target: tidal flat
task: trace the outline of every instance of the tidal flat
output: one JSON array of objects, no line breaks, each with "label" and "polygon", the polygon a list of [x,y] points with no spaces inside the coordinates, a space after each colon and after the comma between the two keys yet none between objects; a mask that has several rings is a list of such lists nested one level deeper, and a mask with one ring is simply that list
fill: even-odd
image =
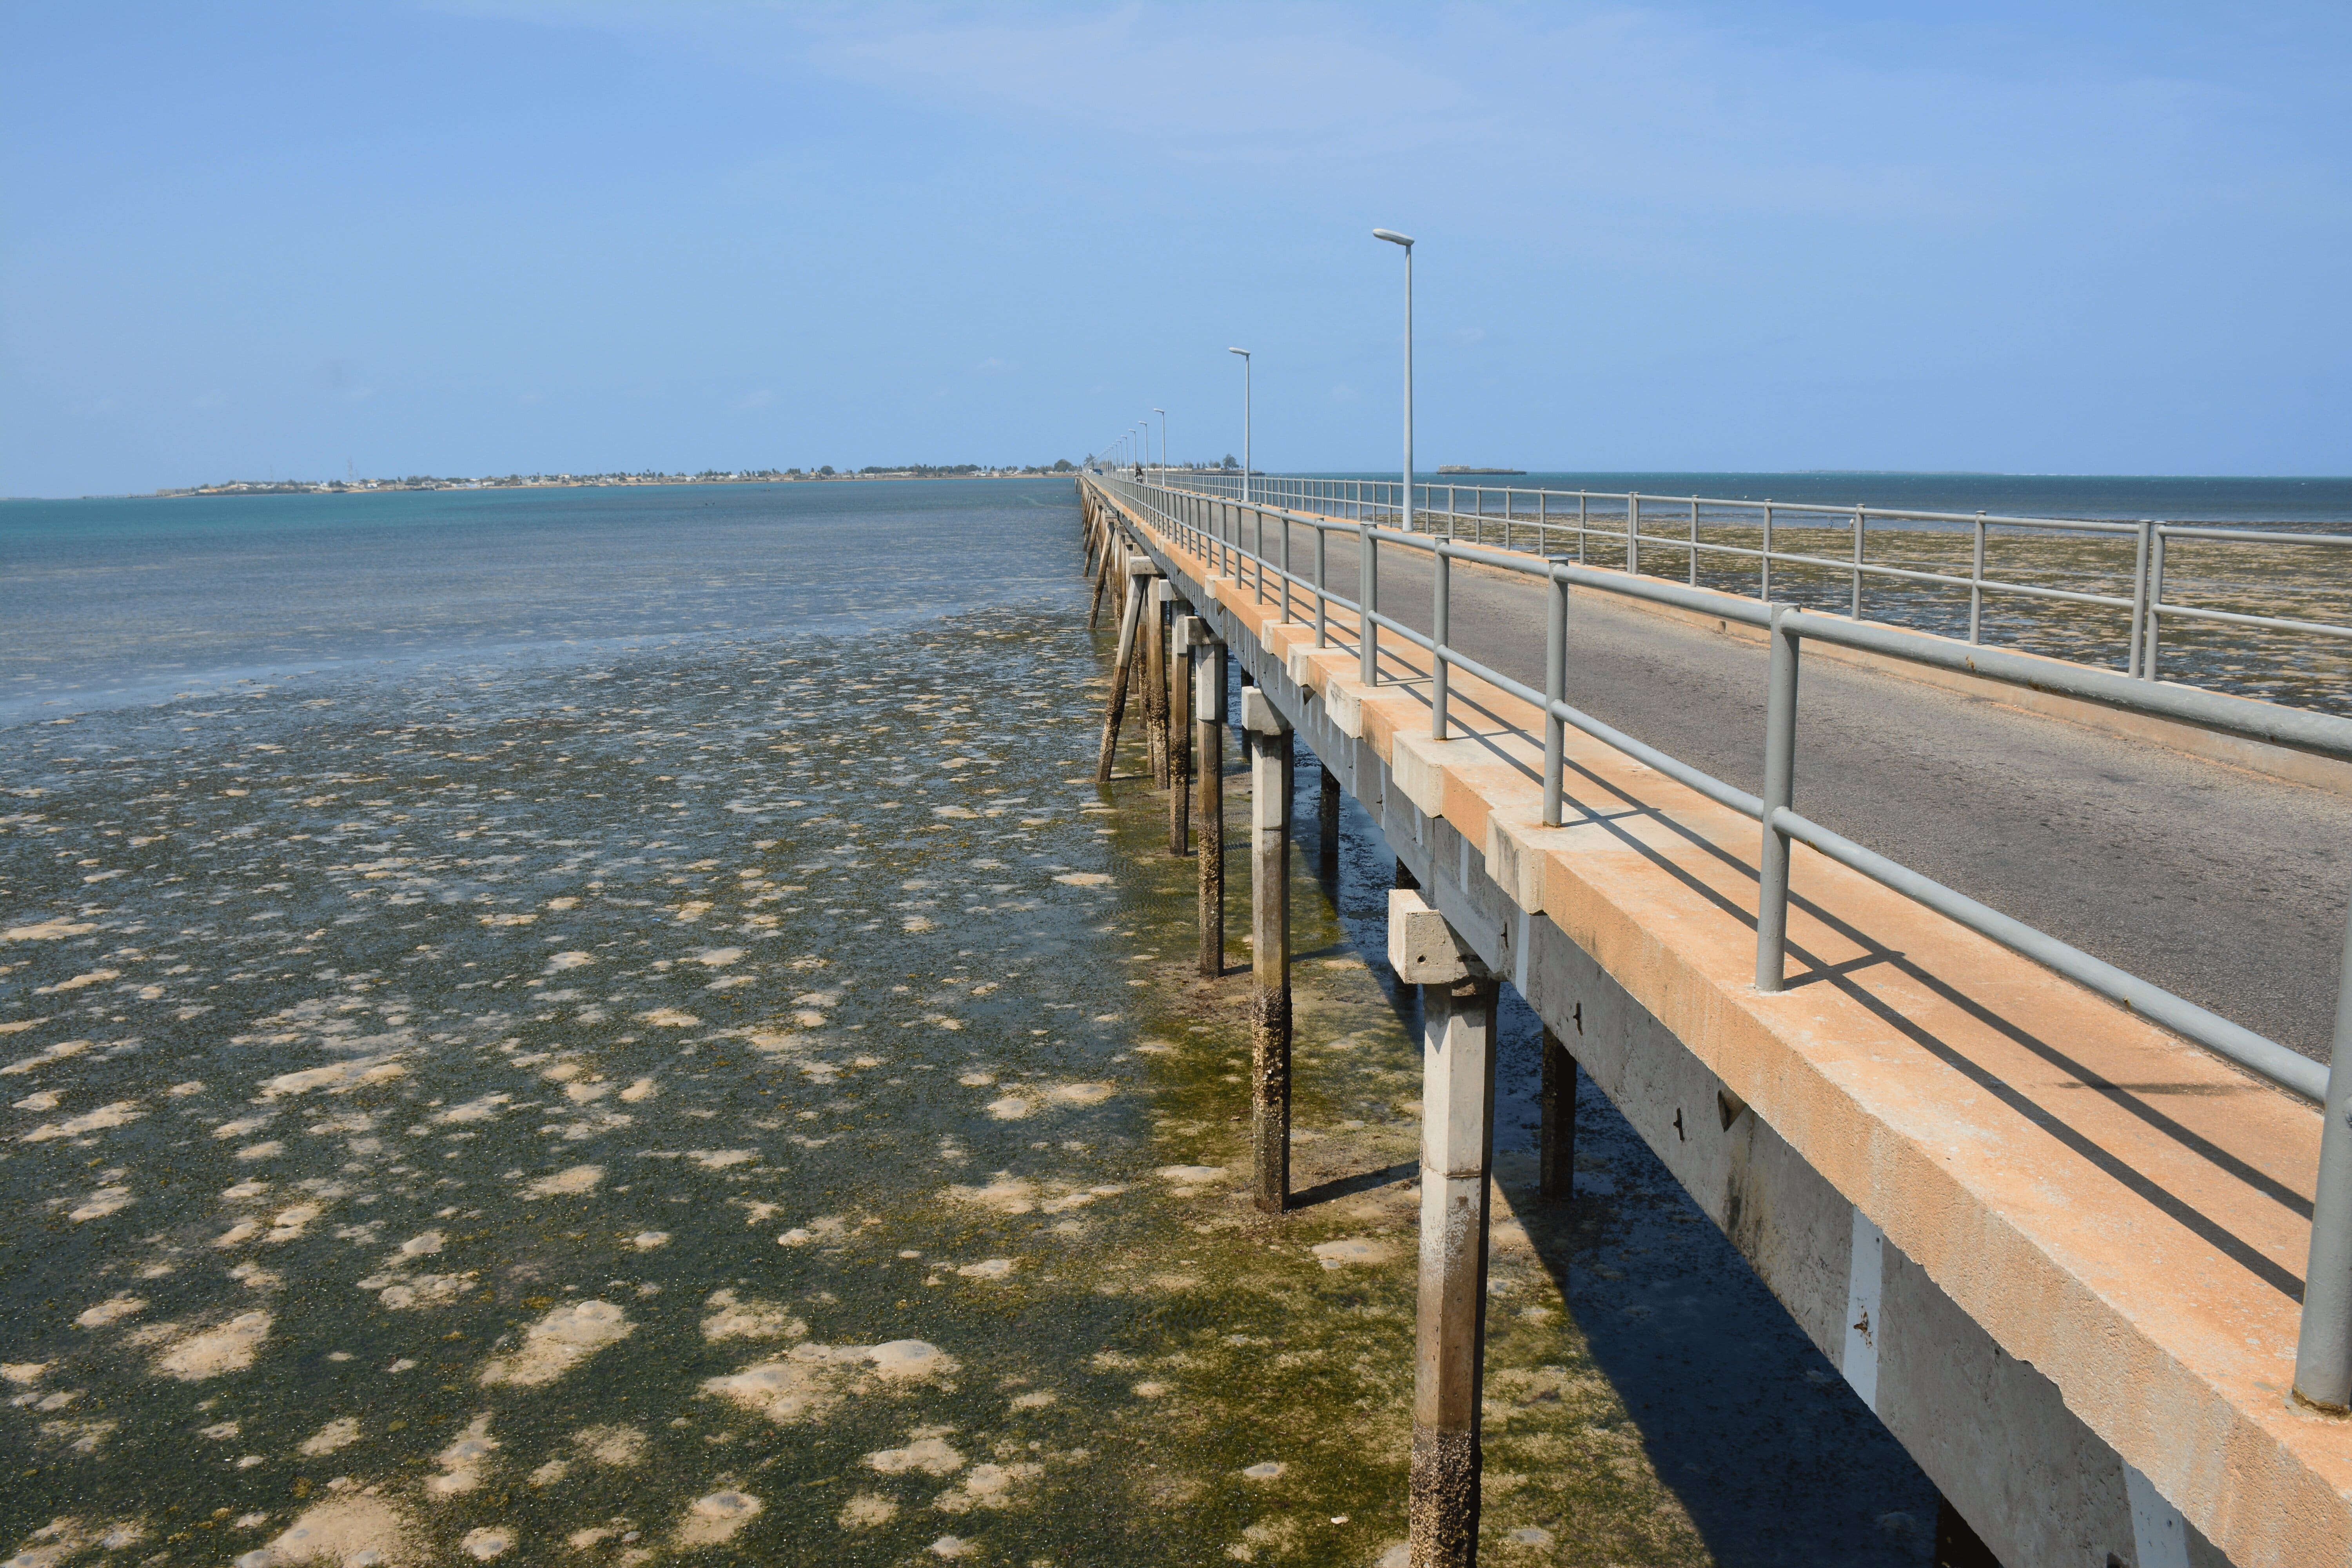
[{"label": "tidal flat", "polygon": [[[89,1563],[1401,1563],[1410,1410],[1419,1061],[1413,1005],[1379,957],[1390,857],[1350,806],[1339,865],[1296,854],[1297,1210],[1270,1221],[1239,1195],[1246,1134],[1245,919],[1236,915],[1223,980],[1194,974],[1191,862],[1166,855],[1163,803],[1132,770],[1105,791],[1088,777],[1108,641],[1067,606],[966,614],[850,637],[720,637],[547,668],[453,668],[288,684],[16,726],[0,767],[0,1057],[6,1272],[0,1279],[0,1546],[13,1568]],[[1486,1534],[1494,1563],[1916,1563],[1926,1559],[1935,1494],[1594,1092],[1584,1094],[1579,1199],[1544,1206],[1530,1193],[1536,1024],[1507,1009],[1488,1359]],[[1233,845],[1249,807],[1234,770]]]},{"label": "tidal flat", "polygon": [[[2233,625],[2175,615],[2161,617],[2158,669],[2162,679],[2262,700],[2335,713],[2352,713],[2352,640],[2307,632]],[[2352,626],[2352,547],[2199,538],[2171,541],[2166,553],[2162,595],[2168,605]],[[1864,617],[1963,639],[1969,636],[1973,531],[1942,528],[1884,526],[1866,532],[1867,564],[1960,579],[1961,586],[1864,575]],[[2139,568],[2134,537],[1991,529],[1983,572],[1988,582],[2131,601]],[[2126,668],[2133,616],[2127,607],[2053,600],[1988,588],[1981,595],[1979,633],[1983,644],[2119,669]],[[1758,594],[1761,527],[1701,521],[1697,571],[1690,574],[1690,530],[1652,516],[1644,520],[1639,563],[1646,573],[1750,597]],[[1773,531],[1775,553],[1808,556],[1825,564],[1774,563],[1773,599],[1839,615],[1852,610],[1852,529],[1793,524],[1784,520]],[[1589,535],[1581,558],[1592,565],[1622,569],[1627,563],[1622,537]],[[1520,550],[1535,543],[1531,518],[1515,519],[1507,537]],[[1577,554],[1574,534],[1555,529],[1545,548]],[[1483,542],[1504,542],[1505,520],[1496,514],[1485,521]],[[1479,538],[1475,516],[1461,531],[1465,539]]]}]

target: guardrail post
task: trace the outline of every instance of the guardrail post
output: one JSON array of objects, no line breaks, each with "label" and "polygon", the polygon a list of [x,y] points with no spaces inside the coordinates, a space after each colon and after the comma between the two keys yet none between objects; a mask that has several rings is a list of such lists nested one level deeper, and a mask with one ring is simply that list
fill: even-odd
[{"label": "guardrail post", "polygon": [[1450,560],[1441,544],[1433,550],[1433,594],[1432,651],[1432,738],[1442,742],[1448,738],[1448,668],[1445,655],[1450,635]]},{"label": "guardrail post", "polygon": [[2140,670],[2141,677],[2151,681],[2158,679],[2160,621],[2166,558],[2166,538],[2163,523],[2159,519],[2151,530],[2151,548],[2147,581],[2147,598],[2145,611],[2147,622],[2145,646]]},{"label": "guardrail post", "polygon": [[1265,533],[1266,518],[1265,507],[1253,507],[1254,532],[1255,540],[1253,552],[1255,561],[1254,585],[1255,603],[1264,604],[1266,596],[1264,577],[1265,567]]},{"label": "guardrail post", "polygon": [[1639,574],[1639,492],[1630,492],[1628,496],[1627,572],[1632,574]]},{"label": "guardrail post", "polygon": [[1759,598],[1769,604],[1771,597],[1771,578],[1773,510],[1772,502],[1768,499],[1762,505],[1762,542],[1759,561],[1760,574]]},{"label": "guardrail post", "polygon": [[1697,570],[1699,548],[1699,500],[1694,495],[1690,501],[1690,527],[1687,584],[1694,587],[1697,586]]},{"label": "guardrail post", "polygon": [[1862,618],[1863,589],[1863,566],[1864,552],[1865,512],[1858,506],[1854,512],[1853,525],[1853,563],[1851,573],[1851,599],[1850,618],[1858,621]]},{"label": "guardrail post", "polygon": [[[1984,513],[1980,510],[1977,514],[1973,532],[1969,643],[1973,647],[1980,642],[1982,596],[1987,531]],[[2136,637],[2137,622],[2136,618],[2134,624]]]},{"label": "guardrail post", "polygon": [[1360,578],[1360,679],[1368,689],[1378,685],[1377,647],[1378,630],[1372,618],[1377,607],[1377,543],[1374,526],[1368,521],[1359,529]]},{"label": "guardrail post", "polygon": [[1562,811],[1565,723],[1555,710],[1565,701],[1568,584],[1559,574],[1557,561],[1548,581],[1549,594],[1546,655],[1546,698],[1542,823],[1547,826],[1560,826]]},{"label": "guardrail post", "polygon": [[1279,520],[1281,531],[1280,589],[1281,623],[1287,625],[1292,619],[1292,518],[1286,511]]},{"label": "guardrail post", "polygon": [[1783,990],[1791,839],[1772,821],[1776,811],[1792,807],[1794,758],[1800,647],[1795,630],[1785,623],[1791,607],[1775,605],[1771,610],[1768,681],[1767,738],[1762,800],[1762,842],[1759,866],[1757,989],[1772,994]]},{"label": "guardrail post", "polygon": [[1316,637],[1315,647],[1319,650],[1328,645],[1328,530],[1319,524],[1315,527]]},{"label": "guardrail post", "polygon": [[1536,521],[1538,553],[1549,556],[1548,515],[1548,491],[1538,489],[1536,492],[1538,503],[1538,512]]},{"label": "guardrail post", "polygon": [[2136,556],[2134,573],[2134,599],[2127,640],[2126,675],[2137,677],[2140,673],[2141,642],[2140,629],[2146,617],[2147,590],[2150,524],[2144,519],[2137,526]]},{"label": "guardrail post", "polygon": [[2352,1413],[2352,921],[2348,922],[2326,1093],[2317,1181],[2293,1391],[2301,1402],[2338,1415]]}]

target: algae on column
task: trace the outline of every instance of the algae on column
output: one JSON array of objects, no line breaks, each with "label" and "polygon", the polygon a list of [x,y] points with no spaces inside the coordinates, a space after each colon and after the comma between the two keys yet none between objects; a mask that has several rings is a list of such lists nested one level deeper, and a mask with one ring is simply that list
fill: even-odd
[{"label": "algae on column", "polygon": [[1191,803],[1194,742],[1192,731],[1192,688],[1189,656],[1196,636],[1206,636],[1188,602],[1179,599],[1172,601],[1170,633],[1171,655],[1168,663],[1169,736],[1169,854],[1180,858],[1191,852]]},{"label": "algae on column", "polygon": [[1226,647],[1202,623],[1193,648],[1199,878],[1199,973],[1210,979],[1223,973],[1223,726],[1226,684]]},{"label": "algae on column", "polygon": [[1480,1435],[1493,1140],[1495,1021],[1499,984],[1459,933],[1416,893],[1400,889],[1390,895],[1389,957],[1400,982],[1421,986],[1423,1019],[1423,1131],[1413,1431],[1409,1483],[1410,1559],[1414,1568],[1469,1568],[1475,1563],[1482,1460]]},{"label": "algae on column", "polygon": [[1126,563],[1128,590],[1106,711],[1096,775],[1097,783],[1108,783],[1112,776],[1116,749],[1121,725],[1143,603],[1148,596],[1149,576],[1152,569],[1149,561],[1138,555]]},{"label": "algae on column", "polygon": [[1139,650],[1145,661],[1144,710],[1150,765],[1155,788],[1169,788],[1171,745],[1168,726],[1169,708],[1167,689],[1166,642],[1166,607],[1171,596],[1167,580],[1156,577],[1150,582],[1140,634],[1145,639]]},{"label": "algae on column", "polygon": [[1288,896],[1292,799],[1295,779],[1292,730],[1260,686],[1250,686],[1243,691],[1243,723],[1251,762],[1253,843],[1252,866],[1253,984],[1251,992],[1253,1203],[1262,1212],[1278,1214],[1286,1208],[1289,1193],[1289,1113],[1293,1037]]}]

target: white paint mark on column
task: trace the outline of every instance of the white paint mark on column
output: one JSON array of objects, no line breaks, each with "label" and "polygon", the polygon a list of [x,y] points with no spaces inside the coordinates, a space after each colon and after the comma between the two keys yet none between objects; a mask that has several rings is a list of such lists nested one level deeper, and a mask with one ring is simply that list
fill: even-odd
[{"label": "white paint mark on column", "polygon": [[1527,910],[1517,910],[1514,943],[1514,987],[1524,1000],[1528,994],[1528,949],[1531,929],[1530,916]]},{"label": "white paint mark on column", "polygon": [[2126,1461],[2124,1467],[2126,1493],[2131,1513],[2137,1568],[2188,1568],[2187,1528],[2182,1514],[2162,1497],[2148,1478]]},{"label": "white paint mark on column", "polygon": [[1884,1232],[1856,1206],[1852,1215],[1852,1247],[1845,1319],[1846,1325],[1841,1371],[1865,1405],[1876,1412]]}]

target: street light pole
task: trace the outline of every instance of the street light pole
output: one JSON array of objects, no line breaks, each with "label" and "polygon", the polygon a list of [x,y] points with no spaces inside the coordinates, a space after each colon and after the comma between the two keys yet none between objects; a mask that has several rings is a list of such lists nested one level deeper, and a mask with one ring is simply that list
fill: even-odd
[{"label": "street light pole", "polygon": [[1160,416],[1162,442],[1160,466],[1164,474],[1170,464],[1165,422],[1165,409],[1155,408],[1152,412]]},{"label": "street light pole", "polygon": [[1405,288],[1402,480],[1403,484],[1402,527],[1410,531],[1412,522],[1412,491],[1414,474],[1413,431],[1412,304],[1412,248],[1414,241],[1410,237],[1388,229],[1374,229],[1375,237],[1401,246],[1405,251]]},{"label": "street light pole", "polygon": [[1228,352],[1244,358],[1244,500],[1245,504],[1253,499],[1251,437],[1252,418],[1251,402],[1252,398],[1252,366],[1250,351],[1233,346]]},{"label": "street light pole", "polygon": [[[1405,301],[1402,483],[1400,527],[1410,532],[1413,521],[1413,413],[1412,290],[1412,238],[1391,230],[1376,227],[1374,237],[1402,247],[1405,252]],[[1378,683],[1377,628],[1372,618],[1378,605],[1377,546],[1368,525],[1360,546],[1361,623],[1360,679],[1369,687]],[[1438,705],[1443,703],[1443,665],[1433,660],[1433,697]],[[1442,560],[1434,563],[1439,584],[1444,583]]]}]

